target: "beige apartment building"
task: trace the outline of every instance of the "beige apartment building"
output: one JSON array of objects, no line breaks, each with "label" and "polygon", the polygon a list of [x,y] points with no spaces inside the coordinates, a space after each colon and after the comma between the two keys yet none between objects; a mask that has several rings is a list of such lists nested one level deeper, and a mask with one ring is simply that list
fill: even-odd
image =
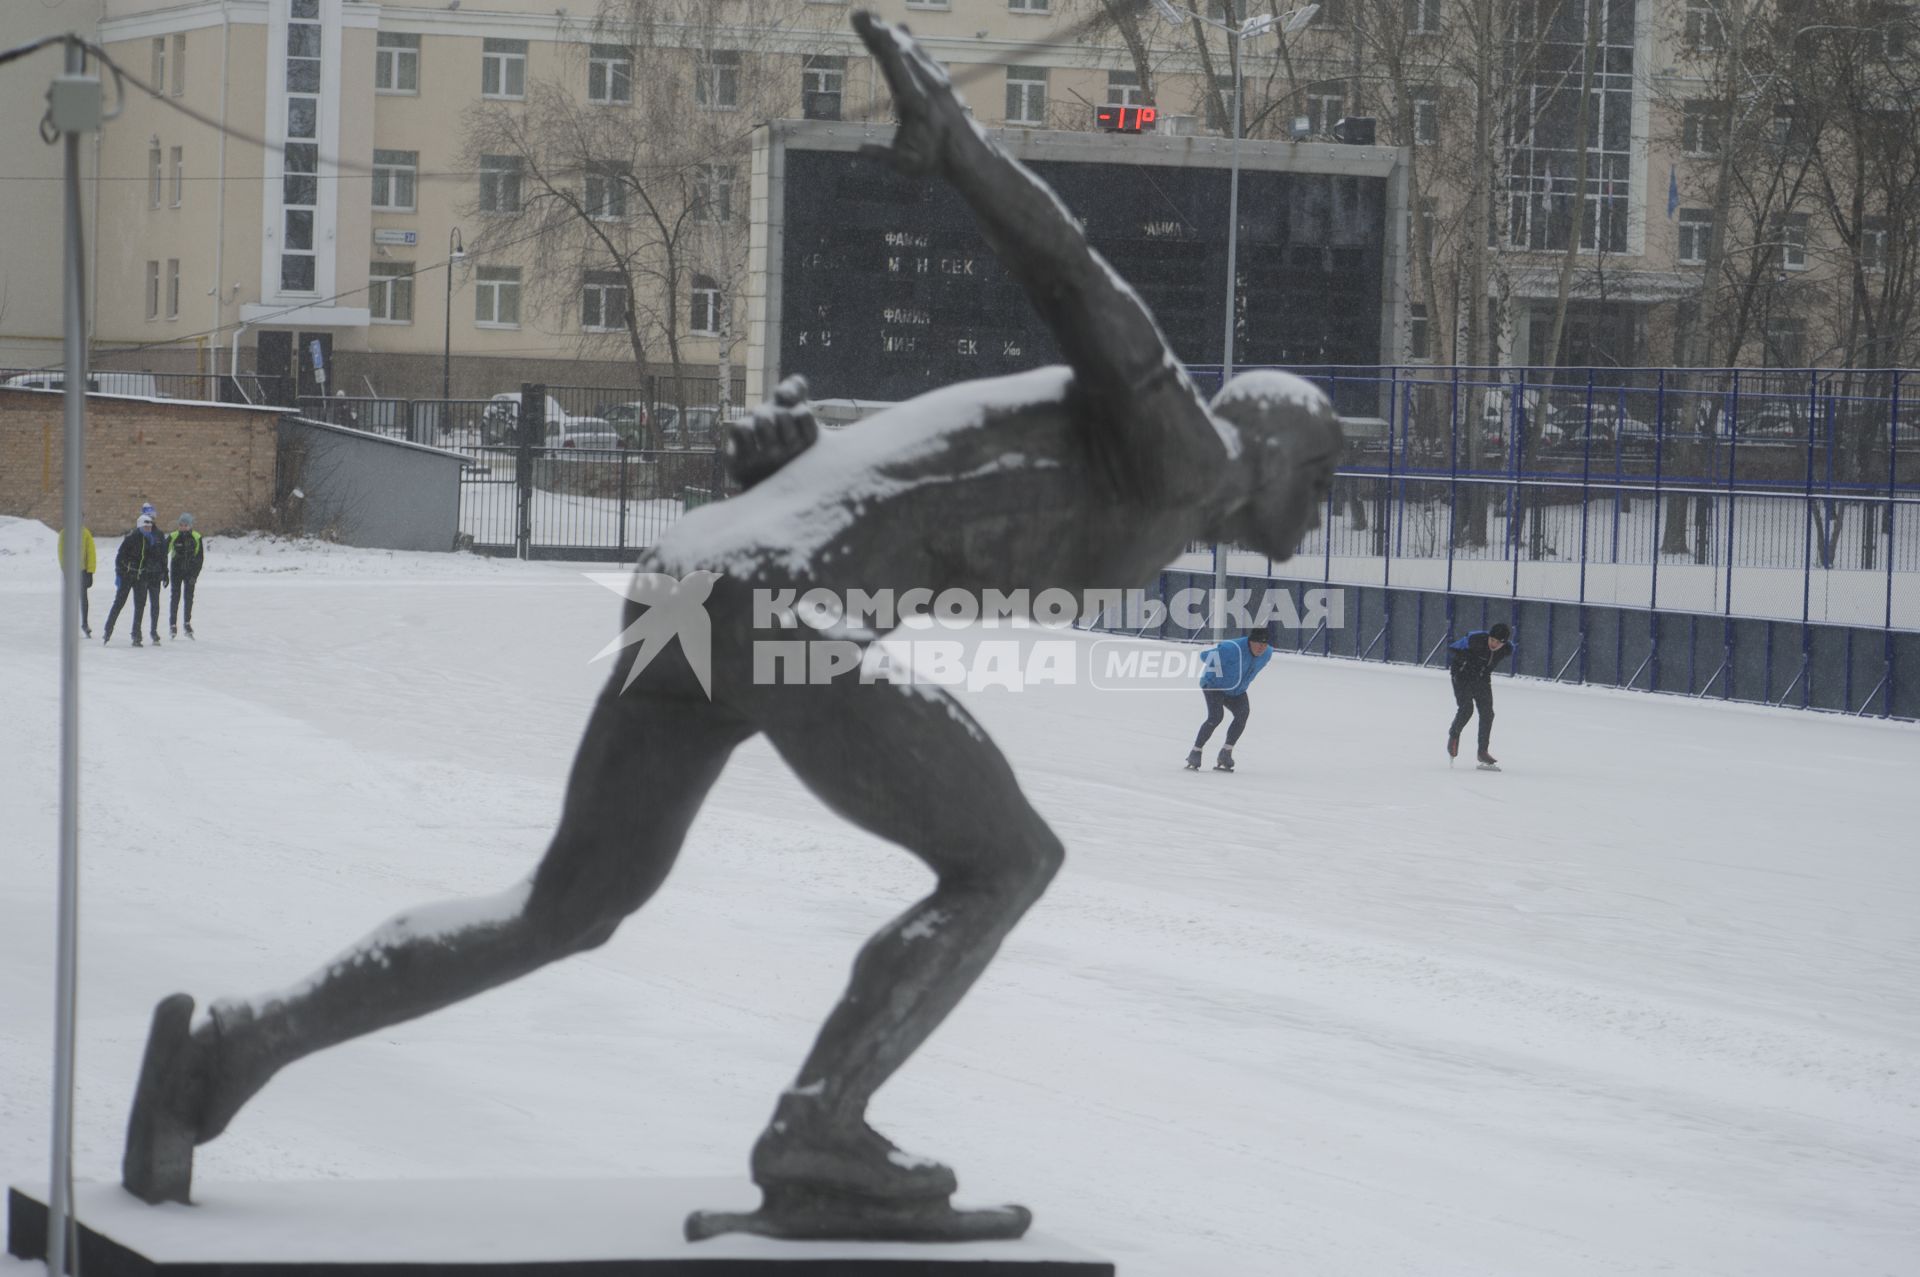
[{"label": "beige apartment building", "polygon": [[[649,370],[738,371],[744,320],[748,138],[756,114],[885,121],[888,99],[837,0],[621,0],[611,8],[666,13],[636,52],[633,25],[596,26],[593,0],[79,0],[37,11],[37,27],[80,29],[144,82],[87,156],[92,338],[97,366],[298,376],[302,391],[411,396],[483,397],[531,380],[610,386],[637,384],[625,315],[645,311],[654,329],[638,344]],[[1327,0],[1305,31],[1244,42],[1244,121],[1257,139],[1326,138],[1342,117],[1372,117],[1381,143],[1405,147],[1417,178],[1408,277],[1391,283],[1411,299],[1395,360],[1546,361],[1565,269],[1564,363],[1668,364],[1684,358],[1676,337],[1706,265],[1715,159],[1694,100],[1713,93],[1694,56],[1705,0],[1587,0],[1598,25],[1586,108],[1588,176],[1579,250],[1567,257],[1577,121],[1564,70],[1501,83],[1502,94],[1536,103],[1536,127],[1508,135],[1498,163],[1476,163],[1467,136],[1476,98],[1468,0]],[[1161,22],[1149,6],[1119,25],[1098,0],[880,0],[879,15],[908,23],[952,73],[979,120],[989,126],[1090,130],[1099,104],[1156,102],[1163,131],[1221,131],[1234,84],[1225,40]],[[548,152],[563,126],[632,147],[628,175],[719,120],[738,145],[700,166],[708,185],[675,215],[716,224],[667,276],[651,266],[620,279],[542,247],[526,206],[575,188],[591,206],[575,237],[645,217],[644,180],[630,197]],[[0,242],[0,361],[29,367],[57,353],[58,154],[17,126],[0,143],[5,172],[39,180],[0,183],[0,213],[16,229]],[[1814,219],[1792,223],[1780,273],[1836,271]],[[1785,303],[1768,322],[1799,334],[1785,363],[1817,360],[1826,313]],[[0,72],[9,100],[35,100],[59,61],[52,50]],[[526,122],[520,153],[479,149]],[[1480,215],[1493,223],[1485,253],[1468,232]],[[9,5],[7,40],[35,34]],[[688,114],[661,107],[672,79]],[[173,108],[226,124],[228,135]]]}]

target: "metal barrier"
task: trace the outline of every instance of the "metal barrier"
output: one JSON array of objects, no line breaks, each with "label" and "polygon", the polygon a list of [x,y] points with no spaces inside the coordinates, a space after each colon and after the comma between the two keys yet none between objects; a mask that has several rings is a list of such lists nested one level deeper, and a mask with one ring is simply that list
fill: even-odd
[{"label": "metal barrier", "polygon": [[[237,375],[166,372],[96,367],[88,372],[88,389],[92,392],[114,395],[294,408],[284,380],[245,373]],[[0,369],[0,386],[33,389],[58,390],[64,387],[64,373],[59,367],[30,369]]]}]

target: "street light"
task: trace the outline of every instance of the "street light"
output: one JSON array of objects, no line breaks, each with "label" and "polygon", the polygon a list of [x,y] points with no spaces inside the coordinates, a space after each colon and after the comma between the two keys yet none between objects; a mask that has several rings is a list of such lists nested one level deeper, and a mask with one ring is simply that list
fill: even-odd
[{"label": "street light", "polygon": [[[1176,25],[1188,17],[1227,32],[1234,79],[1224,329],[1221,380],[1222,388],[1233,375],[1237,260],[1237,209],[1239,174],[1239,149],[1243,111],[1240,43],[1269,33],[1277,26],[1282,35],[1290,35],[1304,28],[1318,12],[1319,4],[1310,4],[1278,16],[1267,14],[1255,15],[1236,25],[1174,6],[1170,0],[1152,0],[1163,19]],[[1216,640],[1225,638],[1226,546],[1218,542],[1213,546],[1215,602],[1214,633]]]},{"label": "street light", "polygon": [[446,274],[445,343],[443,351],[442,419],[440,424],[444,427],[448,426],[450,387],[451,298],[455,264],[464,260],[466,255],[459,228],[455,226],[450,230]]}]

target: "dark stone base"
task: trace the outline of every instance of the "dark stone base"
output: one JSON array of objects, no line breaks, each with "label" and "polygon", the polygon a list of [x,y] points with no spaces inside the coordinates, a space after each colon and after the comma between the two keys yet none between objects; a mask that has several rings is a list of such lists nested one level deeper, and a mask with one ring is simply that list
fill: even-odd
[{"label": "dark stone base", "polygon": [[[1114,1264],[1038,1233],[1015,1241],[962,1243],[793,1242],[733,1234],[691,1244],[681,1234],[688,1213],[697,1209],[752,1209],[758,1191],[743,1181],[693,1179],[623,1181],[196,1183],[194,1206],[146,1206],[115,1184],[80,1183],[75,1189],[79,1270],[87,1277],[833,1277],[1115,1277]],[[43,1188],[14,1186],[8,1196],[8,1252],[23,1259],[46,1259],[49,1215]]]}]

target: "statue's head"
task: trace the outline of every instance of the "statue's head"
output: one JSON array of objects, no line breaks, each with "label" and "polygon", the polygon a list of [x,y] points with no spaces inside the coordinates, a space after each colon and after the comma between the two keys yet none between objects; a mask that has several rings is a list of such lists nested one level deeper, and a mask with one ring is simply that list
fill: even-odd
[{"label": "statue's head", "polygon": [[1342,445],[1341,425],[1326,394],[1299,377],[1268,370],[1254,370],[1232,377],[1211,402],[1213,414],[1235,427],[1242,441],[1240,463],[1252,469],[1245,502],[1230,514],[1219,533],[1240,544],[1283,560],[1291,557],[1305,532],[1319,525],[1319,516]]}]

